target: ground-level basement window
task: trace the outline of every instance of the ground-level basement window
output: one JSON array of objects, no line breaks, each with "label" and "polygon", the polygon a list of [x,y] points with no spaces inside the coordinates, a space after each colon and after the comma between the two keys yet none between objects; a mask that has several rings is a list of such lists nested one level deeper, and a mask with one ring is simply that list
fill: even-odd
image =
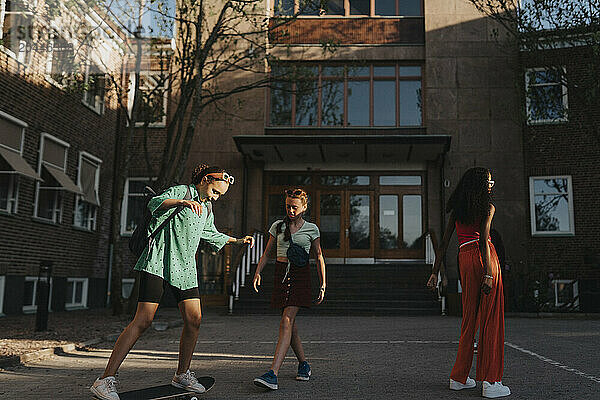
[{"label": "ground-level basement window", "polygon": [[68,278],[67,283],[66,300],[65,307],[67,310],[83,308],[87,307],[88,286],[89,278]]}]

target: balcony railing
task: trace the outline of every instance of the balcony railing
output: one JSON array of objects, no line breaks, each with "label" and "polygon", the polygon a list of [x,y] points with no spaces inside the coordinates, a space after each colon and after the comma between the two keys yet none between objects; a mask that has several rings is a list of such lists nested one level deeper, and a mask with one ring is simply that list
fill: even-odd
[{"label": "balcony railing", "polygon": [[383,18],[365,18],[301,18],[282,25],[279,19],[271,19],[271,29],[269,37],[272,44],[311,44],[334,43],[342,45],[359,44],[388,44],[423,45],[425,40],[424,17]]}]

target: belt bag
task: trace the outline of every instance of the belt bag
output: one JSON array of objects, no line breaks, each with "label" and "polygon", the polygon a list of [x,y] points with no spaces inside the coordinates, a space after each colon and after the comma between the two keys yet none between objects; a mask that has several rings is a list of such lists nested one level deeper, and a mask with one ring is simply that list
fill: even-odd
[{"label": "belt bag", "polygon": [[290,264],[298,267],[302,267],[306,265],[309,261],[309,253],[305,251],[302,247],[298,245],[293,242],[291,236],[290,235],[289,246],[287,250],[287,257]]},{"label": "belt bag", "polygon": [[287,254],[288,262],[285,274],[282,283],[284,282],[289,274],[291,266],[300,267],[304,267],[309,261],[309,254],[300,246],[294,243],[293,242],[290,235],[289,247],[286,253]]}]

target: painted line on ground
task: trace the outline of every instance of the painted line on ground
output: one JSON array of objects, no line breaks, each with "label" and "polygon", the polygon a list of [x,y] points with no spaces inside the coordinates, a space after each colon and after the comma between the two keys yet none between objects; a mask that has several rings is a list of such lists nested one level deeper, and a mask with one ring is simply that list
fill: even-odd
[{"label": "painted line on ground", "polygon": [[[458,344],[458,341],[425,340],[374,340],[368,341],[346,340],[303,340],[303,343],[308,344],[385,344]],[[204,340],[198,340],[197,344],[276,344],[276,341],[226,341]],[[171,343],[178,343],[178,340],[172,340]]]},{"label": "painted line on ground", "polygon": [[597,383],[600,383],[600,378],[583,372],[574,368],[569,367],[559,362],[546,357],[529,350],[523,348],[517,345],[513,344],[509,342],[505,342],[505,345],[516,350],[528,355],[535,357],[542,361],[564,370],[585,378]]}]

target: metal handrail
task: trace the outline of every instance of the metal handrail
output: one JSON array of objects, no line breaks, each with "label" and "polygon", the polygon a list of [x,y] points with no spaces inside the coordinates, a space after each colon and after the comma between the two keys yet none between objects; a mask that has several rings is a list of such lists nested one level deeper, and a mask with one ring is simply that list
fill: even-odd
[{"label": "metal handrail", "polygon": [[[434,265],[436,260],[436,249],[437,241],[434,232],[427,232],[425,239],[425,260],[426,264]],[[438,274],[437,286],[438,300],[441,301],[441,315],[447,315],[446,304],[446,297],[441,295],[442,276],[440,271]]]},{"label": "metal handrail", "polygon": [[257,265],[263,253],[265,244],[265,234],[259,231],[255,231],[252,236],[254,237],[255,245],[254,247],[246,246],[240,261],[234,272],[234,277],[232,281],[229,302],[229,314],[233,313],[234,301],[239,300],[239,295],[240,287],[245,287],[246,281],[246,277],[250,276],[252,263]]}]

